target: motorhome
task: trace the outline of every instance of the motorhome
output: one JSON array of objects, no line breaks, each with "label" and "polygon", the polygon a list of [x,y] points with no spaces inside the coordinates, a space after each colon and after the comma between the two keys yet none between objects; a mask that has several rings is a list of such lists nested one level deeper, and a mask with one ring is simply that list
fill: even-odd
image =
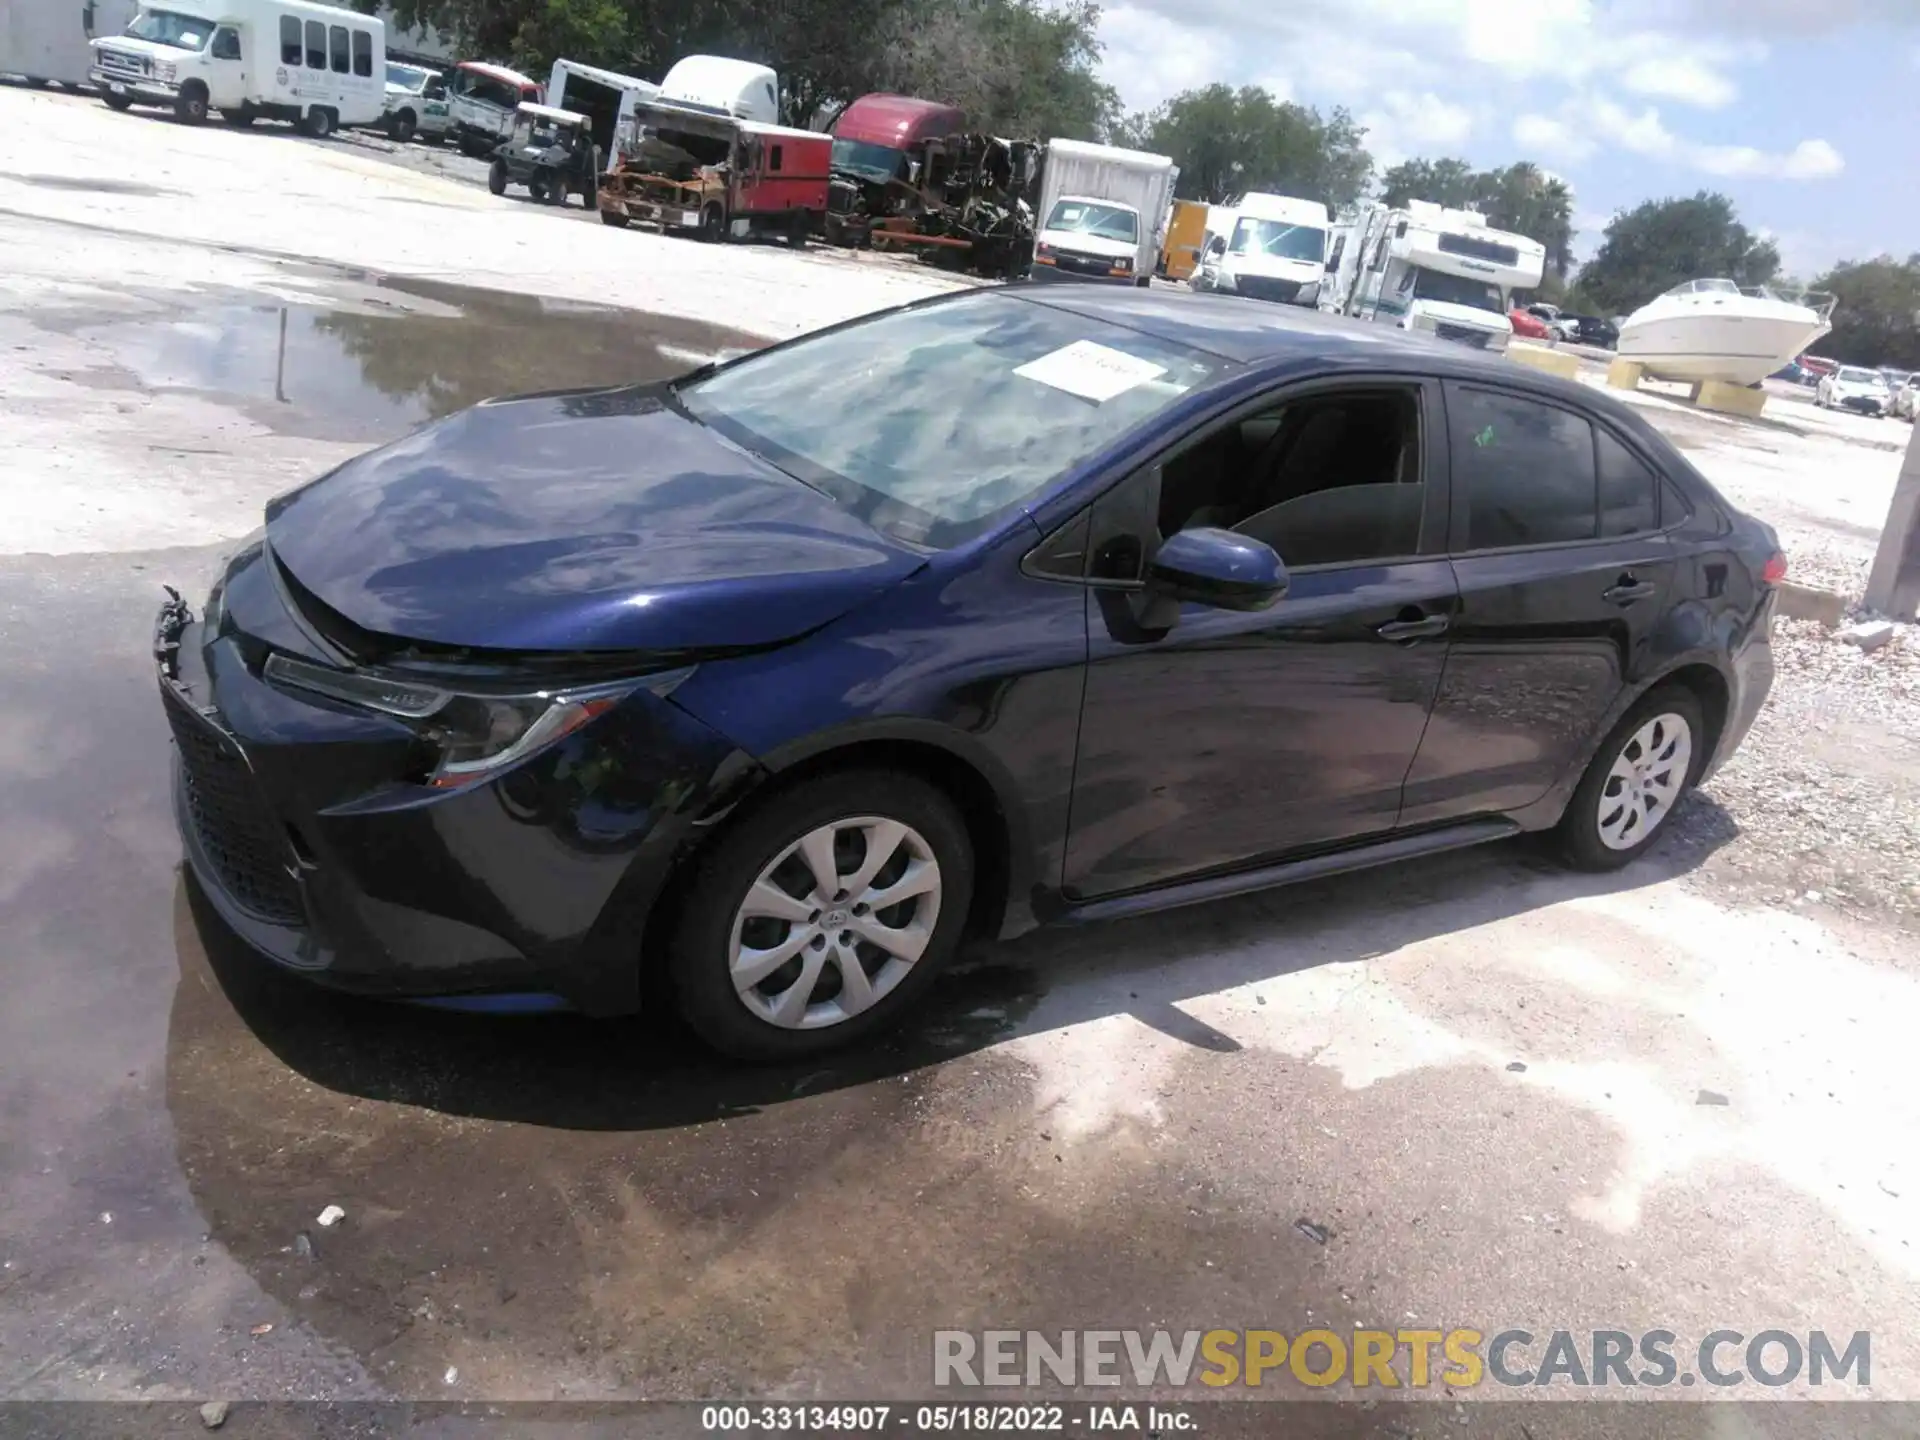
[{"label": "motorhome", "polygon": [[445,77],[450,110],[450,132],[461,151],[472,158],[487,155],[511,134],[518,105],[522,103],[541,103],[545,97],[539,84],[531,78],[503,66],[479,61],[461,61]]},{"label": "motorhome", "polygon": [[1251,298],[1312,307],[1319,303],[1331,222],[1327,207],[1320,201],[1253,191],[1209,215],[1209,229],[1190,283],[1193,289],[1233,293]]},{"label": "motorhome", "polygon": [[545,104],[587,117],[593,144],[604,158],[616,155],[623,135],[631,130],[636,106],[650,102],[659,95],[660,87],[649,81],[562,58],[555,61],[548,80]]},{"label": "motorhome", "polygon": [[1493,229],[1481,214],[1414,200],[1399,209],[1371,203],[1344,215],[1334,229],[1326,279],[1320,291],[1320,309],[1419,331],[1485,349],[1504,351],[1513,335],[1509,315],[1512,291],[1537,289],[1545,272],[1545,247],[1527,236]]},{"label": "motorhome", "polygon": [[660,84],[658,98],[664,102],[766,124],[779,123],[778,79],[775,71],[764,65],[725,57],[695,55],[682,58],[667,73]]},{"label": "motorhome", "polygon": [[91,0],[87,3],[75,3],[71,0],[10,0],[0,7],[0,73],[20,75],[35,87],[57,82],[71,89],[87,84],[94,63],[90,40],[121,33],[139,10],[136,0]]},{"label": "motorhome", "polygon": [[123,35],[91,42],[95,61],[88,75],[110,108],[124,110],[135,104],[166,107],[186,123],[200,123],[215,109],[231,124],[246,125],[262,118],[293,122],[313,137],[325,136],[342,125],[367,125],[380,121],[385,109],[385,30],[380,19],[351,10],[299,0],[168,0],[163,4],[144,4]]},{"label": "motorhome", "polygon": [[1033,279],[1074,279],[1147,286],[1156,267],[1179,169],[1168,156],[1067,139],[1050,140],[1043,163],[1034,254]]}]

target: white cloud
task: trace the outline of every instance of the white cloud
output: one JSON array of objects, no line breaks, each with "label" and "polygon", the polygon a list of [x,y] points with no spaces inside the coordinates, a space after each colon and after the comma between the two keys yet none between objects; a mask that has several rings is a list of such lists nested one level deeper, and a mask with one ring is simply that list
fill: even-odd
[{"label": "white cloud", "polygon": [[1774,154],[1743,146],[1722,146],[1702,145],[1690,147],[1691,160],[1699,168],[1716,175],[1803,180],[1829,179],[1838,175],[1846,168],[1844,158],[1834,146],[1822,139],[1801,141],[1793,150],[1784,154]]},{"label": "white cloud", "polygon": [[1413,154],[1433,156],[1457,152],[1472,137],[1476,118],[1469,108],[1446,100],[1432,92],[1389,91],[1379,96],[1377,107],[1366,110],[1357,117],[1367,130],[1366,144],[1378,163],[1390,166]]},{"label": "white cloud", "polygon": [[1148,109],[1175,94],[1222,80],[1236,68],[1218,33],[1186,24],[1148,8],[1121,4],[1103,12],[1099,34],[1106,47],[1102,68],[1103,79],[1116,87],[1128,107]]},{"label": "white cloud", "polygon": [[1722,108],[1738,97],[1738,89],[1726,75],[1698,55],[1681,52],[1649,57],[1632,64],[1622,76],[1622,84],[1629,90],[1639,94],[1673,99],[1705,108]]},{"label": "white cloud", "polygon": [[1586,107],[1593,128],[1601,137],[1618,147],[1640,155],[1659,157],[1675,154],[1680,142],[1664,125],[1656,109],[1649,107],[1635,114],[1612,101],[1600,97]]},{"label": "white cloud", "polygon": [[1511,127],[1513,142],[1529,155],[1578,161],[1591,155],[1598,146],[1585,130],[1556,117],[1532,112],[1518,116]]}]

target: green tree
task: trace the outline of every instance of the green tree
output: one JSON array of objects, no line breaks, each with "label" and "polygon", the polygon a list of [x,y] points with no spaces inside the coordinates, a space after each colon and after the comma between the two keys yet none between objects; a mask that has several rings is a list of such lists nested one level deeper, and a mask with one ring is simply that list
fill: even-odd
[{"label": "green tree", "polygon": [[1316,199],[1336,208],[1352,203],[1362,192],[1372,171],[1372,159],[1364,148],[1365,131],[1343,107],[1324,115],[1312,108],[1278,100],[1262,87],[1215,84],[1182,93],[1150,112],[1131,117],[1116,130],[1120,143],[1171,156],[1180,168],[1179,195],[1217,204],[1246,191],[1268,191]]},{"label": "green tree", "polygon": [[1530,162],[1522,161],[1498,170],[1476,171],[1463,159],[1446,158],[1438,160],[1412,159],[1388,169],[1381,178],[1382,200],[1397,207],[1412,199],[1479,211],[1493,227],[1528,236],[1545,246],[1547,276],[1563,282],[1572,264],[1573,194],[1564,182],[1548,175]]},{"label": "green tree", "polygon": [[1732,202],[1724,195],[1703,191],[1690,198],[1650,200],[1613,218],[1593,259],[1579,272],[1579,292],[1607,313],[1629,313],[1680,282],[1698,278],[1727,278],[1743,285],[1761,285],[1773,279],[1780,268],[1780,257],[1773,243],[1754,235],[1738,221]]},{"label": "green tree", "polygon": [[1814,282],[1814,289],[1830,293],[1836,297],[1832,335],[1821,344],[1821,350],[1842,361],[1870,366],[1889,365],[1904,369],[1920,369],[1920,253],[1914,253],[1901,263],[1886,255],[1865,262],[1845,262]]}]

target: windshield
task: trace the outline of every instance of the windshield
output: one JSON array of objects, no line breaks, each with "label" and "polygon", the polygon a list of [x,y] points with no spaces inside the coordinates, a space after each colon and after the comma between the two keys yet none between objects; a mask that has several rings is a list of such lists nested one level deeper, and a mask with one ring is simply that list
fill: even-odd
[{"label": "windshield", "polygon": [[1322,228],[1265,219],[1241,218],[1236,225],[1230,249],[1235,255],[1263,255],[1271,258],[1322,263],[1325,255],[1326,235]]},{"label": "windshield", "polygon": [[872,181],[883,182],[894,177],[900,171],[902,152],[883,145],[862,141],[835,139],[833,143],[831,165],[833,169],[855,174]]},{"label": "windshield", "polygon": [[390,63],[386,67],[386,83],[406,90],[412,93],[418,93],[423,90],[432,72],[415,67]]},{"label": "windshield", "polygon": [[1876,372],[1857,367],[1841,367],[1837,378],[1844,383],[1869,385],[1885,383],[1884,378]]},{"label": "windshield", "polygon": [[1045,229],[1082,233],[1099,238],[1133,244],[1138,238],[1138,213],[1128,207],[1078,200],[1062,200],[1057,202],[1049,216]]},{"label": "windshield", "polygon": [[1461,305],[1502,314],[1508,312],[1498,287],[1484,280],[1448,274],[1422,268],[1416,270],[1413,298]]},{"label": "windshield", "polygon": [[143,10],[125,32],[129,36],[158,44],[190,51],[198,51],[204,47],[214,27],[214,22],[197,17],[164,10]]},{"label": "windshield", "polygon": [[830,496],[877,529],[913,544],[946,548],[978,535],[1071,469],[1198,386],[1233,367],[1231,362],[1141,333],[1008,296],[978,293],[914,309],[894,311],[737,362],[680,389],[679,397],[692,416]]}]

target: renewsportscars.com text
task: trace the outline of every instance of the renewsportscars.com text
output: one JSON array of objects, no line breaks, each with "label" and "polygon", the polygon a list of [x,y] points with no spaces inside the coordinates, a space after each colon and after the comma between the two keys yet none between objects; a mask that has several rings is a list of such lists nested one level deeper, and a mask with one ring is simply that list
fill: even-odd
[{"label": "renewsportscars.com text", "polygon": [[1292,1382],[1311,1387],[1400,1388],[1503,1386],[1597,1388],[1841,1385],[1864,1390],[1871,1384],[1871,1333],[1857,1330],[1837,1343],[1824,1331],[1716,1329],[1690,1342],[1665,1329],[1642,1332],[1455,1328],[1446,1330],[1245,1330],[938,1331],[933,1335],[934,1384],[942,1387],[1097,1386],[1249,1388]]}]

